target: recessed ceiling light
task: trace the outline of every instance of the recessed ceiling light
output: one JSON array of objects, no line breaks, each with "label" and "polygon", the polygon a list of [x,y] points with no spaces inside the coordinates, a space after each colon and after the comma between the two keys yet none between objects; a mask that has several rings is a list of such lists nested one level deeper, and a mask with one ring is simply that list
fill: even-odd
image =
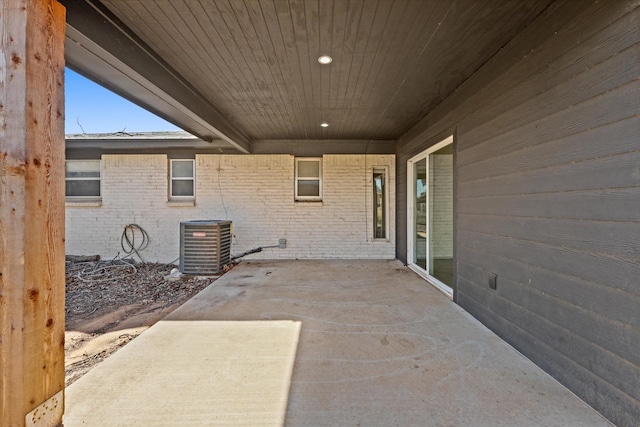
[{"label": "recessed ceiling light", "polygon": [[318,58],[318,62],[321,64],[329,64],[332,62],[332,58],[331,57],[327,55],[323,55]]},{"label": "recessed ceiling light", "polygon": [[329,126],[329,124],[325,122],[322,122],[320,126],[324,128],[330,127]]}]

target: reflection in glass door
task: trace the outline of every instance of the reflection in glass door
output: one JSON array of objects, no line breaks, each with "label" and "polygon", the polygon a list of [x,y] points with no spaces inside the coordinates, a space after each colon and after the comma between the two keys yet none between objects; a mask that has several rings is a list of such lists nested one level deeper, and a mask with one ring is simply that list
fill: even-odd
[{"label": "reflection in glass door", "polygon": [[451,294],[453,283],[453,151],[452,138],[448,138],[408,161],[410,205],[408,212],[411,217],[408,223],[410,228],[408,235],[410,242],[409,265],[420,274],[424,276],[445,292]]},{"label": "reflection in glass door", "polygon": [[429,166],[429,200],[428,204],[429,208],[429,243],[428,251],[429,257],[428,268],[429,274],[448,286],[453,287],[453,158],[452,145],[450,144],[430,154],[428,158]]},{"label": "reflection in glass door", "polygon": [[426,158],[418,161],[414,165],[414,181],[415,185],[414,198],[414,218],[413,222],[414,228],[414,263],[422,269],[427,271],[427,248],[426,244],[427,232],[427,198],[427,191]]}]

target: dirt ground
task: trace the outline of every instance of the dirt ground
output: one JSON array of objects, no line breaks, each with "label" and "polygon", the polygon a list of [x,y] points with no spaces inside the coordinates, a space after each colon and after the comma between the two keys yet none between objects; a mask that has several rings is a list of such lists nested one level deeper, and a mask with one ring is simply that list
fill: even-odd
[{"label": "dirt ground", "polygon": [[65,357],[66,385],[74,382],[96,365],[121,348],[150,326],[154,324],[214,281],[215,277],[181,279],[172,281],[164,279],[175,266],[166,264],[136,263],[126,260],[115,261],[87,261],[66,263],[66,312]]}]

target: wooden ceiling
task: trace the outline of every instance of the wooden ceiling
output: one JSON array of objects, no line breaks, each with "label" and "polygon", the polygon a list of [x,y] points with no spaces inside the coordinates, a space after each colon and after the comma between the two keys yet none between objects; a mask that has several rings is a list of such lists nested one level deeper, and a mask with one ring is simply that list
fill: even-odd
[{"label": "wooden ceiling", "polygon": [[[102,5],[185,80],[242,134],[250,140],[279,139],[398,139],[453,91],[548,6],[551,0],[175,0],[101,0]],[[329,66],[317,63],[320,55],[330,55],[334,60]],[[320,127],[321,122],[328,122],[329,128]]]}]

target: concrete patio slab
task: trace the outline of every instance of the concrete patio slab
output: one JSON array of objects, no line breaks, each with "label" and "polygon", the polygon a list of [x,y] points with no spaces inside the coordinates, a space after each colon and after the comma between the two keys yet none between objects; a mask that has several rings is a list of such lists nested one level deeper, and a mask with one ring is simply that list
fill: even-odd
[{"label": "concrete patio slab", "polygon": [[[600,415],[439,292],[397,261],[333,261],[287,261],[242,263],[167,317],[163,323],[175,325],[206,325],[231,321],[295,321],[301,324],[284,425],[291,426],[610,426]],[[171,425],[275,425],[252,420],[253,406],[246,403],[235,406],[244,409],[243,415],[226,424],[216,422],[234,401],[208,397],[210,403],[193,406],[188,389],[207,389],[210,375],[189,375],[189,364],[174,360],[156,361],[178,338],[144,339],[153,333],[155,326],[67,389],[65,426],[86,425],[121,425],[117,421],[126,418],[130,425],[167,425],[150,423],[144,417],[155,410],[186,415]],[[182,370],[186,380],[166,385],[162,398],[133,402],[126,390],[165,372],[173,372],[172,378],[180,378]],[[197,328],[184,327],[179,335],[195,337],[181,351],[184,355],[216,353],[217,340],[201,338]],[[83,424],[71,415],[83,412],[96,401],[114,408],[102,424]],[[153,374],[142,378],[126,371],[136,365],[131,358],[158,362]],[[283,347],[282,340],[262,338],[251,344],[257,358],[263,346]],[[242,396],[232,386],[221,395]],[[244,352],[241,358],[250,364],[251,358]],[[226,367],[230,362],[219,359],[215,362]],[[94,372],[98,372],[105,382],[97,382]],[[286,368],[278,374],[287,382]],[[227,358],[236,359],[236,354],[228,353]]]},{"label": "concrete patio slab", "polygon": [[228,426],[236,425],[281,426],[285,415],[288,393],[301,323],[288,321],[259,322],[199,321],[160,321],[148,330],[67,389],[64,426],[196,426],[205,425]]}]

